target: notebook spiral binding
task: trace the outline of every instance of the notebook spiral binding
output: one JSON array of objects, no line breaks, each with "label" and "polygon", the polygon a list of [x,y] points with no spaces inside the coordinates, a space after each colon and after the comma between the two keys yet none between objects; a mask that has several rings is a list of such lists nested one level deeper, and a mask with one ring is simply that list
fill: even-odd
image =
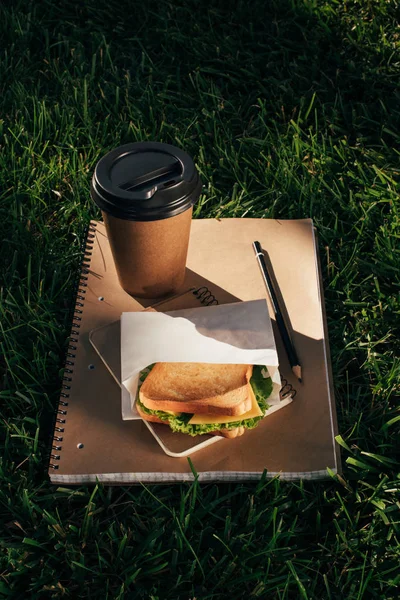
[{"label": "notebook spiral binding", "polygon": [[290,397],[291,397],[293,400],[297,393],[297,391],[285,378],[281,378],[282,386],[280,390],[280,399],[282,400],[286,399]]},{"label": "notebook spiral binding", "polygon": [[75,353],[77,346],[75,345],[78,341],[81,317],[83,312],[87,283],[92,252],[96,229],[96,225],[90,222],[82,247],[82,259],[77,284],[77,289],[76,300],[72,316],[72,322],[68,348],[66,355],[62,387],[60,398],[56,413],[54,430],[58,435],[53,436],[52,450],[51,450],[49,467],[55,470],[59,470],[59,465],[50,461],[59,461],[61,457],[59,453],[62,449],[63,436],[67,413],[70,384],[72,381]]},{"label": "notebook spiral binding", "polygon": [[202,304],[207,306],[214,305],[218,305],[219,303],[215,297],[211,292],[206,286],[203,286],[193,291],[193,295],[199,299],[201,303]]}]

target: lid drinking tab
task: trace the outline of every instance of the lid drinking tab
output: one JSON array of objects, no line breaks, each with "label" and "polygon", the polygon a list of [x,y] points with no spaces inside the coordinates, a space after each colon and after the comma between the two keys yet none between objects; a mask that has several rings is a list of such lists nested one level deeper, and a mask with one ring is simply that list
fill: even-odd
[{"label": "lid drinking tab", "polygon": [[117,148],[103,157],[97,165],[92,179],[91,194],[94,201],[101,209],[115,217],[130,220],[158,220],[176,215],[191,207],[198,199],[201,188],[201,181],[192,159],[187,153],[169,144],[150,142],[128,144]]}]

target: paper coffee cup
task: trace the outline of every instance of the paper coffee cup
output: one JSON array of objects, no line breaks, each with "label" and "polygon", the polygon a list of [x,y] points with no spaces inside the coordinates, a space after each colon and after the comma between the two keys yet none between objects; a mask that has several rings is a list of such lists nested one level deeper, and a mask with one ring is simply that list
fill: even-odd
[{"label": "paper coffee cup", "polygon": [[103,157],[96,166],[91,185],[91,197],[101,209],[120,284],[125,291],[134,296],[146,298],[156,298],[178,291],[184,280],[193,206],[198,200],[201,189],[201,181],[193,161],[187,153],[169,144],[150,142],[122,145]]}]

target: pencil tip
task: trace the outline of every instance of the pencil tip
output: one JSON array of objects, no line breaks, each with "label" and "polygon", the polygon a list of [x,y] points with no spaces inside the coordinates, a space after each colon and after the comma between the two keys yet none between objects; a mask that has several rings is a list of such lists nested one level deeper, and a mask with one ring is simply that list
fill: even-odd
[{"label": "pencil tip", "polygon": [[293,373],[299,381],[301,384],[302,380],[302,370],[300,366],[301,365],[296,365],[292,367],[292,371]]},{"label": "pencil tip", "polygon": [[302,378],[298,378],[298,380],[301,384],[302,382]]}]

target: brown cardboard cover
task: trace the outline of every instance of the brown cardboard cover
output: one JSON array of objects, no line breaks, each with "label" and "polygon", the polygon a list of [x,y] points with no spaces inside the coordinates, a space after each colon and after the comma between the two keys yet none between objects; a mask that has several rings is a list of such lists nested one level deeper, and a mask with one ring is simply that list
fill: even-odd
[{"label": "brown cardboard cover", "polygon": [[[257,219],[235,219],[215,220],[193,220],[184,289],[206,285],[221,303],[235,298],[249,300],[265,297],[265,291],[251,243],[257,239],[267,252],[292,327],[293,339],[303,369],[303,384],[299,384],[292,374],[278,333],[274,328],[280,364],[280,372],[298,391],[293,403],[262,421],[257,428],[234,440],[224,440],[193,454],[192,462],[201,480],[233,480],[258,478],[265,468],[270,475],[277,473],[288,479],[327,477],[326,467],[340,473],[340,456],[334,438],[337,425],[330,370],[329,352],[315,237],[311,220],[284,221]],[[167,457],[141,421],[121,421],[120,388],[89,342],[89,331],[118,319],[122,312],[141,310],[152,303],[148,300],[137,301],[123,291],[119,285],[103,223],[97,223],[76,352],[65,420],[64,432],[55,434],[63,437],[59,461],[52,461],[59,469],[48,469],[53,482],[76,483],[100,480],[111,483],[125,483],[141,481],[180,481],[193,479],[188,459]]]}]

